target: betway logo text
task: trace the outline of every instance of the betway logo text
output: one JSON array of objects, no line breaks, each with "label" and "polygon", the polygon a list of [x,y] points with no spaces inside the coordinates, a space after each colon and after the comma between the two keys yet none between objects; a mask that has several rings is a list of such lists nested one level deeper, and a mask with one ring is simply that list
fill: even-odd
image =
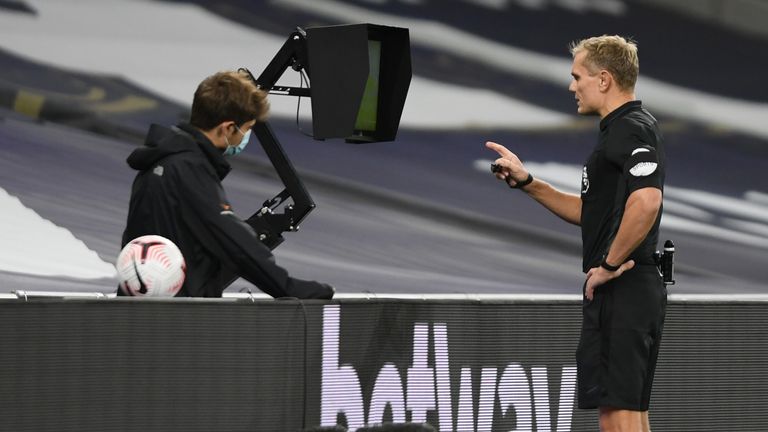
[{"label": "betway logo text", "polygon": [[[508,363],[501,372],[498,367],[485,367],[481,369],[478,407],[474,405],[471,375],[472,371],[470,367],[461,367],[459,389],[451,388],[447,331],[446,323],[414,323],[414,329],[412,365],[405,371],[407,380],[403,381],[401,372],[393,363],[383,363],[373,387],[369,406],[365,408],[359,377],[353,365],[339,363],[340,305],[329,305],[324,308],[323,321],[321,405],[321,426],[336,425],[338,413],[344,413],[349,430],[382,422],[386,406],[390,406],[393,423],[402,423],[408,421],[422,423],[426,421],[428,411],[436,411],[439,424],[431,424],[441,432],[492,432],[496,397],[504,413],[513,408],[517,418],[515,432],[533,432],[534,417],[538,432],[569,432],[571,427],[576,383],[576,368],[568,365],[562,368],[558,409],[555,430],[551,430],[551,416],[555,414],[550,410],[547,367],[530,367],[530,377],[519,363]],[[432,334],[434,366],[428,366],[430,326]],[[455,414],[451,401],[452,393],[458,390],[458,406]],[[410,419],[406,419],[406,410],[411,413]]]}]

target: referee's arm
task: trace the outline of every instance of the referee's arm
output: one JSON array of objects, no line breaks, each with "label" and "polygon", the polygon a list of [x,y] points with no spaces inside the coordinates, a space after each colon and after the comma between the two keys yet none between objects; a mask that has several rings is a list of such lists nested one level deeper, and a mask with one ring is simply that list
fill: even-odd
[{"label": "referee's arm", "polygon": [[662,193],[660,189],[653,187],[646,187],[632,192],[627,200],[623,216],[616,236],[606,258],[606,262],[611,265],[618,265],[625,262],[628,257],[643,241],[655,223],[662,201]]},{"label": "referee's arm", "polygon": [[[582,203],[580,195],[569,194],[558,190],[545,181],[534,178],[533,182],[520,188],[531,197],[560,218],[574,225],[580,225],[582,208]],[[496,152],[500,157],[494,162],[501,167],[501,172],[496,173],[497,178],[506,180],[509,175],[516,182],[528,177],[529,173],[516,155],[505,147],[495,142],[487,141],[486,147]]]},{"label": "referee's arm", "polygon": [[535,178],[532,183],[522,188],[528,195],[556,215],[565,221],[575,225],[580,225],[582,209],[582,201],[580,196],[563,192],[558,190],[546,182]]}]

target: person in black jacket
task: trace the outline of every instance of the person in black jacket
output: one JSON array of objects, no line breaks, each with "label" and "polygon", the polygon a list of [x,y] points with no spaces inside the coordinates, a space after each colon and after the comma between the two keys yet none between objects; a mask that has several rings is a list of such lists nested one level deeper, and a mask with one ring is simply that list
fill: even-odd
[{"label": "person in black jacket", "polygon": [[133,183],[127,222],[122,239],[122,246],[139,236],[153,234],[168,238],[178,246],[186,260],[186,279],[177,296],[204,297],[221,297],[224,289],[240,275],[273,297],[332,298],[335,290],[329,285],[290,277],[286,270],[277,265],[271,252],[256,236],[252,228],[235,215],[220,182],[231,169],[226,156],[238,154],[247,144],[252,125],[265,119],[269,108],[266,93],[258,89],[247,74],[229,71],[216,73],[202,81],[195,92],[190,121],[170,128],[154,124],[150,126],[144,146],[132,152],[127,160],[130,167],[139,171]]}]

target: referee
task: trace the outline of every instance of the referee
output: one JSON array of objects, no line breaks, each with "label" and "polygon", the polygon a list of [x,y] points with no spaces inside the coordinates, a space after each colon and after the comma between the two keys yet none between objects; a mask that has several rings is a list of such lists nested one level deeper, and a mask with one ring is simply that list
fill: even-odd
[{"label": "referee", "polygon": [[576,353],[578,374],[578,408],[599,408],[600,431],[650,431],[648,416],[649,401],[666,309],[666,289],[653,258],[658,240],[664,178],[664,145],[657,121],[635,97],[634,89],[639,69],[637,45],[621,37],[604,35],[572,43],[570,49],[573,56],[572,79],[569,90],[575,94],[579,115],[600,115],[598,143],[584,165],[580,196],[564,193],[541,180],[533,178],[516,155],[500,144],[487,141],[486,146],[499,154],[492,171],[513,188],[519,188],[559,217],[582,228],[584,285],[583,316],[580,342]]}]

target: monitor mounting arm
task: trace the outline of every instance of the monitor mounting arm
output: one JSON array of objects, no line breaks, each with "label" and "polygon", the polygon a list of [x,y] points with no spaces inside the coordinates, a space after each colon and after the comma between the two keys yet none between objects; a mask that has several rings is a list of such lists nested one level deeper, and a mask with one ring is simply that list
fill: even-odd
[{"label": "monitor mounting arm", "polygon": [[[274,197],[264,202],[262,208],[245,221],[255,230],[260,240],[270,249],[274,249],[284,241],[282,233],[286,231],[297,231],[301,222],[316,206],[268,123],[259,121],[252,129],[286,189]],[[310,88],[283,87],[274,85],[289,67],[297,71],[308,70],[305,32],[298,28],[288,39],[255,82],[263,90],[271,93],[295,96],[310,96]],[[283,213],[276,212],[289,198],[294,202],[285,206]]]}]

